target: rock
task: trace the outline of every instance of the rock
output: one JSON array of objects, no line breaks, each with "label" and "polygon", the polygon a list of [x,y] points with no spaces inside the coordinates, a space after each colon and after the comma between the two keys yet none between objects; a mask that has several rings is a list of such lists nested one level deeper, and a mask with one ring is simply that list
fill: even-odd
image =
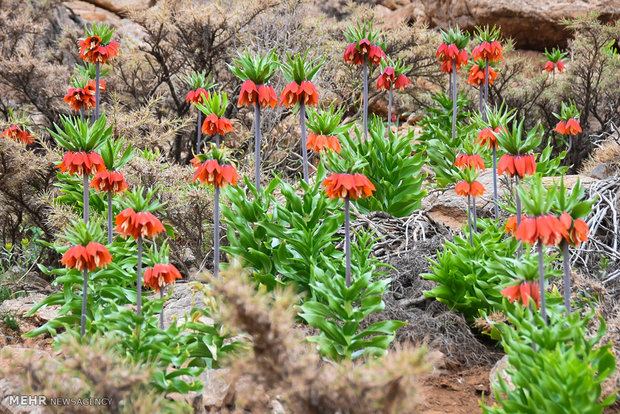
[{"label": "rock", "polygon": [[606,163],[601,163],[599,164],[598,164],[590,171],[589,176],[590,177],[601,180],[606,179],[612,176],[614,173],[613,169]]},{"label": "rock", "polygon": [[497,382],[498,375],[506,382],[510,390],[514,390],[515,388],[514,384],[512,383],[511,379],[505,371],[508,366],[509,366],[508,361],[508,355],[506,355],[499,360],[491,370],[489,374],[489,379],[492,386],[498,385],[498,380]]},{"label": "rock", "polygon": [[[46,295],[39,293],[29,294],[29,295],[13,299],[6,300],[0,303],[0,314],[4,312],[12,312],[19,316],[22,316],[33,308],[38,303],[46,297]],[[54,306],[48,306],[38,310],[35,315],[40,319],[43,324],[57,317],[60,307],[61,306],[56,305]]]},{"label": "rock", "polygon": [[202,393],[203,405],[210,411],[221,408],[230,401],[234,392],[234,385],[231,389],[232,382],[229,369],[207,369],[201,374],[200,379],[204,384],[204,388]]},{"label": "rock", "polygon": [[440,194],[434,193],[426,197],[422,201],[422,209],[427,211],[432,219],[454,230],[460,231],[463,225],[467,223],[467,208],[466,199],[457,195],[453,190],[448,190]]},{"label": "rock", "polygon": [[[168,327],[176,321],[177,325],[182,324],[185,320],[186,314],[189,319],[191,317],[190,312],[193,307],[204,307],[201,298],[201,293],[194,294],[190,283],[176,283],[174,286],[173,294],[166,302],[164,306],[164,319],[165,327]],[[214,320],[201,316],[200,321],[206,324],[212,325]],[[153,294],[150,299],[159,298],[158,294]],[[164,293],[167,294],[168,290]]]}]

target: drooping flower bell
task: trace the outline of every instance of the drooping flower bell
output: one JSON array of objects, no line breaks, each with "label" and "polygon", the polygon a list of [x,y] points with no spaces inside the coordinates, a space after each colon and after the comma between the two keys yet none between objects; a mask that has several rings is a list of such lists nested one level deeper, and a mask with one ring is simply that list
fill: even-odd
[{"label": "drooping flower bell", "polygon": [[[205,100],[209,98],[209,92],[203,88],[197,88],[197,89],[189,91],[186,96],[186,102],[196,103],[197,102],[204,103]],[[204,94],[204,99],[203,97]]]},{"label": "drooping flower bell", "polygon": [[208,135],[215,135],[217,134],[224,135],[229,132],[234,131],[234,129],[229,119],[223,118],[219,118],[216,114],[212,113],[205,118],[202,127],[202,132]]},{"label": "drooping flower bell", "polygon": [[466,196],[478,197],[483,195],[485,191],[484,186],[478,181],[473,181],[471,184],[466,181],[459,181],[455,186],[455,191],[457,195],[463,196],[468,197]]},{"label": "drooping flower bell", "polygon": [[[68,89],[68,92],[63,99],[66,103],[70,104],[72,109],[76,111],[85,110],[89,110],[95,107],[96,102],[95,97],[95,80],[87,79],[84,85],[84,80],[75,77],[72,81],[73,87]],[[104,80],[100,80],[100,91],[102,92],[106,90],[106,85]]]},{"label": "drooping flower bell", "polygon": [[518,284],[508,286],[500,292],[509,299],[510,303],[517,301],[523,304],[524,306],[528,306],[530,299],[535,305],[537,309],[539,307],[540,297],[539,284],[535,282],[531,282],[523,280],[518,282]]},{"label": "drooping flower bell", "polygon": [[307,149],[311,150],[315,152],[319,153],[327,149],[340,153],[341,145],[337,136],[333,135],[328,136],[324,135],[318,135],[314,133],[309,133],[307,141]]},{"label": "drooping flower bell", "polygon": [[148,267],[144,273],[144,286],[148,287],[158,292],[164,287],[168,285],[173,284],[176,279],[183,279],[177,268],[171,264],[156,264],[152,267]]},{"label": "drooping flower bell", "polygon": [[500,175],[506,172],[511,177],[518,176],[522,179],[526,175],[533,175],[536,171],[536,166],[535,155],[529,153],[539,146],[542,138],[542,128],[540,125],[527,132],[524,140],[523,126],[524,120],[521,120],[518,124],[514,123],[511,130],[504,128],[496,132],[497,145],[508,153],[501,157],[497,166],[497,173]]},{"label": "drooping flower bell", "polygon": [[95,152],[90,152],[88,153],[83,151],[81,152],[66,152],[61,163],[55,167],[59,168],[61,173],[69,172],[72,176],[74,174],[81,175],[85,174],[88,175],[92,175],[98,172],[106,171],[103,160],[99,154]]},{"label": "drooping flower bell", "polygon": [[287,61],[282,64],[281,67],[285,77],[288,82],[280,96],[280,104],[289,107],[294,106],[299,103],[310,106],[314,106],[318,104],[319,95],[315,87],[313,82],[325,61],[325,58],[308,59],[308,51],[304,55],[298,54],[292,56],[287,54]]},{"label": "drooping flower bell", "polygon": [[118,55],[119,47],[119,43],[110,40],[114,31],[109,26],[101,24],[95,24],[86,29],[87,34],[87,38],[79,41],[78,45],[80,49],[79,57],[83,59],[84,61],[95,64],[97,63],[104,64]]},{"label": "drooping flower bell", "polygon": [[91,188],[94,188],[99,191],[106,192],[110,191],[114,194],[121,193],[129,188],[121,172],[115,171],[110,172],[106,170],[107,171],[98,172],[93,179],[90,185]]},{"label": "drooping flower bell", "polygon": [[125,238],[130,236],[137,240],[139,237],[146,238],[150,238],[165,230],[160,220],[151,213],[147,211],[135,211],[130,207],[125,209],[115,217],[116,230]]},{"label": "drooping flower bell", "polygon": [[390,90],[390,88],[401,90],[401,91],[412,84],[405,74],[406,73],[411,70],[411,66],[406,67],[400,59],[396,62],[387,57],[381,65],[382,69],[382,73],[377,80],[376,86],[378,90]]},{"label": "drooping flower bell", "polygon": [[327,110],[320,111],[309,108],[308,113],[307,126],[310,131],[307,142],[307,149],[320,153],[326,150],[334,151],[340,154],[341,144],[339,140],[338,135],[346,130],[348,126],[339,126],[344,109],[335,110],[332,104]]},{"label": "drooping flower bell", "polygon": [[468,55],[465,48],[469,42],[469,33],[461,31],[458,27],[455,28],[451,28],[448,32],[443,31],[441,32],[443,41],[439,46],[436,53],[436,58],[439,63],[441,63],[441,71],[447,73],[452,73],[454,69],[454,64],[456,64],[456,70],[457,70],[468,62]]},{"label": "drooping flower bell", "polygon": [[555,73],[556,69],[560,74],[565,70],[565,66],[562,61],[568,53],[564,52],[561,52],[559,48],[554,48],[550,53],[546,48],[544,53],[548,61],[546,62],[544,70],[549,73]]},{"label": "drooping flower bell", "polygon": [[499,60],[503,60],[503,49],[501,45],[498,40],[490,41],[484,41],[474,48],[471,55],[472,60],[484,60],[488,59],[490,63],[491,62],[498,62]]},{"label": "drooping flower bell", "polygon": [[576,108],[575,104],[571,101],[567,106],[563,101],[562,104],[561,112],[559,115],[554,113],[554,115],[559,121],[553,131],[557,132],[562,135],[576,135],[582,132],[582,129],[578,120],[581,116],[580,111]]},{"label": "drooping flower bell", "polygon": [[496,134],[501,131],[501,127],[497,127],[495,131],[490,128],[483,128],[479,133],[475,141],[475,142],[492,149],[497,146],[497,139]]},{"label": "drooping flower bell", "polygon": [[255,55],[248,52],[244,54],[240,54],[238,59],[234,60],[234,66],[231,67],[232,72],[243,81],[241,88],[238,105],[241,106],[259,105],[264,108],[268,106],[275,107],[278,103],[275,91],[273,87],[266,85],[275,73],[278,67],[277,57],[273,51],[264,55]]},{"label": "drooping flower bell", "polygon": [[[473,64],[469,71],[469,75],[467,81],[468,84],[477,86],[479,87],[484,85],[485,79],[485,63],[478,61],[477,63]],[[497,78],[498,74],[490,65],[489,68],[489,84],[493,84],[495,79]]]},{"label": "drooping flower bell", "polygon": [[516,156],[505,154],[500,158],[497,169],[498,174],[508,173],[509,177],[513,177],[517,175],[522,179],[527,175],[533,175],[536,171],[536,166],[535,155],[532,154],[519,156]]},{"label": "drooping flower bell", "polygon": [[0,135],[0,137],[5,137],[25,144],[30,145],[34,142],[34,138],[31,133],[27,129],[23,129],[19,126],[14,125],[5,129]]},{"label": "drooping flower bell", "polygon": [[70,248],[64,254],[61,259],[61,263],[68,268],[73,268],[82,271],[85,269],[92,271],[99,268],[103,268],[108,264],[112,262],[112,257],[106,247],[99,243],[91,241],[84,245],[77,245]]},{"label": "drooping flower bell", "polygon": [[[515,215],[511,215],[507,220],[504,227],[504,232],[508,234],[514,235],[515,232],[517,228],[517,216]],[[527,218],[525,215],[521,215],[521,221],[525,220]]]},{"label": "drooping flower bell", "polygon": [[461,153],[457,155],[454,165],[460,168],[465,168],[467,167],[477,169],[484,171],[485,169],[485,165],[483,160],[481,156],[477,154],[472,155]]},{"label": "drooping flower bell", "polygon": [[549,214],[536,217],[528,217],[524,220],[522,220],[515,233],[515,237],[519,240],[531,244],[539,242],[547,246],[557,245],[562,239],[567,232],[566,228],[556,216]]},{"label": "drooping flower bell", "polygon": [[339,174],[332,174],[323,181],[322,185],[326,185],[326,193],[330,199],[337,198],[343,198],[357,199],[361,197],[370,197],[376,189],[372,182],[363,174],[356,173],[356,174],[341,173]]},{"label": "drooping flower bell", "polygon": [[379,30],[374,30],[371,22],[363,22],[354,27],[349,26],[344,34],[349,43],[346,48],[344,54],[344,62],[353,65],[362,65],[366,59],[375,65],[379,65],[385,57],[384,46],[379,40],[380,33]]},{"label": "drooping flower bell", "polygon": [[193,177],[193,182],[198,181],[211,186],[220,187],[224,187],[228,185],[236,185],[238,179],[240,178],[235,167],[231,164],[226,155],[226,151],[217,148],[213,144],[210,153],[198,155],[190,161],[196,170]]}]

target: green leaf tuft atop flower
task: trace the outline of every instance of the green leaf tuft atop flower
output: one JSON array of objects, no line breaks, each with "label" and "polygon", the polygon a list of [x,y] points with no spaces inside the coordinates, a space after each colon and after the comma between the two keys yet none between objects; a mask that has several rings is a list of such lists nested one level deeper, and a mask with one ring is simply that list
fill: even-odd
[{"label": "green leaf tuft atop flower", "polygon": [[308,49],[303,56],[299,53],[295,55],[291,55],[287,53],[287,62],[281,64],[281,68],[286,79],[290,82],[295,82],[300,85],[304,81],[313,81],[324,63],[326,59],[324,55],[322,58],[317,58],[310,60],[308,58]]},{"label": "green leaf tuft atop flower", "polygon": [[87,153],[95,150],[105,143],[112,135],[112,126],[106,128],[106,119],[105,115],[101,115],[99,119],[91,125],[88,119],[82,120],[78,117],[73,117],[61,116],[60,118],[62,129],[58,124],[54,124],[55,131],[48,129],[50,133],[60,146],[70,151],[77,152],[83,151]]},{"label": "green leaf tuft atop flower", "polygon": [[247,50],[244,54],[240,54],[238,59],[233,60],[233,65],[229,66],[233,74],[242,80],[251,80],[257,85],[265,84],[273,77],[279,66],[278,57],[273,50],[272,51],[262,56],[251,53]]},{"label": "green leaf tuft atop flower", "polygon": [[199,102],[195,102],[194,104],[202,113],[206,115],[215,114],[219,118],[223,117],[225,113],[228,106],[228,101],[227,94],[222,92],[218,93],[212,92],[207,99],[203,95],[204,105]]}]

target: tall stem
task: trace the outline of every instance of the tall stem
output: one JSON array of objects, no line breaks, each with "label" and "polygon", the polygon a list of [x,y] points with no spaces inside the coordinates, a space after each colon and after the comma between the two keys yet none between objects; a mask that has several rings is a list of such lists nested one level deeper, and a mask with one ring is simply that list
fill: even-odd
[{"label": "tall stem", "polygon": [[[521,217],[522,213],[521,202],[518,189],[519,181],[518,175],[515,175],[515,188],[516,210],[516,216],[517,228],[520,226],[521,222]],[[521,257],[520,256],[522,252],[522,244],[520,241],[519,244],[517,251],[517,257]]]},{"label": "tall stem", "polygon": [[456,135],[457,110],[457,82],[456,65],[456,61],[453,61],[453,71],[452,82],[453,80],[452,89],[453,110],[452,123],[452,139],[454,142]]},{"label": "tall stem", "polygon": [[137,262],[137,279],[136,283],[137,303],[137,308],[136,312],[139,317],[142,311],[142,299],[141,295],[142,285],[142,257],[143,243],[142,236],[139,236],[137,240],[138,253]]},{"label": "tall stem", "polygon": [[89,179],[88,174],[84,172],[83,175],[83,220],[85,224],[88,224],[89,218]]},{"label": "tall stem", "polygon": [[198,111],[197,120],[197,127],[196,148],[196,154],[200,154],[202,145],[202,131],[201,129],[202,113],[199,109]]},{"label": "tall stem", "polygon": [[255,115],[254,119],[255,137],[255,186],[258,193],[260,193],[260,160],[261,154],[260,139],[261,141],[260,132],[260,107],[258,103],[255,103]]},{"label": "tall stem", "polygon": [[216,146],[219,150],[220,146],[220,134],[217,134],[215,136]]},{"label": "tall stem", "polygon": [[214,270],[213,274],[217,279],[219,272],[220,250],[220,214],[219,210],[220,194],[220,187],[215,185],[214,206]]},{"label": "tall stem", "polygon": [[87,299],[88,277],[88,269],[89,268],[85,267],[83,273],[83,285],[82,300],[81,313],[80,334],[82,338],[85,333],[85,327],[87,308]]},{"label": "tall stem", "polygon": [[82,108],[80,108],[80,120],[83,124],[84,120],[84,109]]},{"label": "tall stem", "polygon": [[100,93],[100,64],[98,61],[96,64],[96,71],[95,98],[95,108],[94,121],[97,121],[99,118]]},{"label": "tall stem", "polygon": [[345,217],[344,221],[345,231],[345,245],[346,267],[346,277],[345,281],[348,288],[351,284],[351,262],[350,239],[350,200],[348,194],[345,198]]},{"label": "tall stem", "polygon": [[393,86],[390,82],[390,86],[388,96],[388,140],[389,138],[390,131],[391,129],[392,115],[392,110],[393,90]]},{"label": "tall stem", "polygon": [[112,191],[108,189],[107,199],[108,217],[108,236],[107,238],[108,244],[112,244],[113,234],[113,218],[112,197]]},{"label": "tall stem", "polygon": [[486,123],[488,120],[487,114],[488,100],[489,78],[489,60],[487,56],[486,61],[485,73],[484,92],[484,104],[483,119]]},{"label": "tall stem", "polygon": [[564,239],[562,242],[563,266],[563,281],[564,289],[563,287],[564,295],[564,304],[567,311],[569,314],[571,311],[571,304],[570,300],[571,294],[570,264],[569,249],[568,242]]},{"label": "tall stem", "polygon": [[476,201],[476,197],[472,197],[473,213],[473,231],[476,232],[477,232],[477,218]]},{"label": "tall stem", "polygon": [[[160,313],[160,322],[159,326],[163,331],[164,327],[164,305],[162,302],[162,309]],[[164,290],[165,286],[161,286],[160,291],[160,299],[163,299],[164,295]]]},{"label": "tall stem", "polygon": [[484,91],[481,85],[479,88],[479,111],[483,117],[485,116],[484,113],[483,109],[484,99]]},{"label": "tall stem", "polygon": [[573,142],[572,134],[569,134],[569,142],[568,147],[566,151],[566,153],[567,155],[570,151],[572,147],[572,140]]},{"label": "tall stem", "polygon": [[471,195],[468,195],[467,202],[467,212],[468,220],[469,236],[470,244],[473,248],[473,240],[471,216],[470,206],[471,200]]},{"label": "tall stem", "polygon": [[363,137],[365,141],[367,139],[368,129],[368,63],[366,55],[364,55],[363,62],[363,122]]},{"label": "tall stem", "polygon": [[497,198],[498,200],[497,179],[497,150],[496,145],[493,145],[493,180],[494,202],[494,216],[495,220],[497,220],[499,215],[498,210],[498,203]]},{"label": "tall stem", "polygon": [[547,323],[546,306],[545,288],[544,267],[543,246],[539,239],[538,244],[538,257],[539,277],[540,299],[542,317],[545,323]]},{"label": "tall stem", "polygon": [[309,184],[308,158],[307,150],[306,137],[306,126],[305,103],[301,100],[299,112],[301,129],[301,140],[303,163],[303,177],[306,184]]}]

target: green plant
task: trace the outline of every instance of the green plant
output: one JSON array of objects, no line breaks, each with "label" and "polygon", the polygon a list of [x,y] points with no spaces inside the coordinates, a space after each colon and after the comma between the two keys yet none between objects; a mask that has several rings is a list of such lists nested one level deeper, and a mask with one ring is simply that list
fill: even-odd
[{"label": "green plant", "polygon": [[356,129],[354,137],[345,132],[342,136],[342,149],[340,153],[329,152],[326,157],[326,162],[329,170],[338,172],[352,170],[354,166],[361,166],[355,171],[363,174],[372,182],[376,189],[372,197],[361,198],[354,201],[362,212],[383,211],[397,217],[407,216],[420,207],[420,201],[426,193],[422,188],[422,182],[426,176],[421,170],[426,161],[426,155],[422,152],[414,152],[411,142],[414,136],[413,130],[405,134],[396,134],[389,130],[388,140],[385,136],[385,124],[380,118],[373,118],[370,124],[369,137],[364,140],[361,136],[360,131]]},{"label": "green plant", "polygon": [[346,359],[354,359],[365,356],[380,356],[386,354],[388,345],[393,341],[396,330],[403,326],[406,322],[391,320],[377,322],[361,330],[361,324],[370,314],[384,310],[383,294],[386,286],[390,283],[390,279],[382,279],[376,270],[379,263],[374,259],[368,260],[374,241],[371,233],[357,233],[357,243],[353,243],[352,254],[354,258],[353,278],[351,285],[347,288],[341,267],[329,264],[325,270],[315,267],[311,271],[313,280],[311,287],[317,299],[305,301],[300,307],[302,311],[299,316],[311,326],[320,330],[320,335],[312,336],[307,339],[317,344],[322,355],[334,362]]},{"label": "green plant", "polygon": [[515,387],[511,389],[502,377],[498,376],[498,383],[494,385],[495,397],[499,404],[489,407],[481,403],[484,414],[525,413],[602,413],[604,407],[611,405],[616,399],[615,393],[601,401],[601,383],[615,371],[615,358],[610,350],[611,344],[598,344],[606,331],[606,326],[602,317],[599,318],[600,326],[596,334],[587,339],[588,325],[594,314],[593,312],[582,318],[577,312],[564,316],[563,306],[549,307],[549,324],[545,323],[540,315],[526,307],[515,305],[507,307],[510,324],[501,324],[502,341],[510,366],[506,371]]},{"label": "green plant", "polygon": [[[0,314],[0,323],[7,328],[12,331],[19,332],[20,328],[18,322],[18,317],[15,311],[6,311]],[[0,299],[0,303],[3,301]]]}]

